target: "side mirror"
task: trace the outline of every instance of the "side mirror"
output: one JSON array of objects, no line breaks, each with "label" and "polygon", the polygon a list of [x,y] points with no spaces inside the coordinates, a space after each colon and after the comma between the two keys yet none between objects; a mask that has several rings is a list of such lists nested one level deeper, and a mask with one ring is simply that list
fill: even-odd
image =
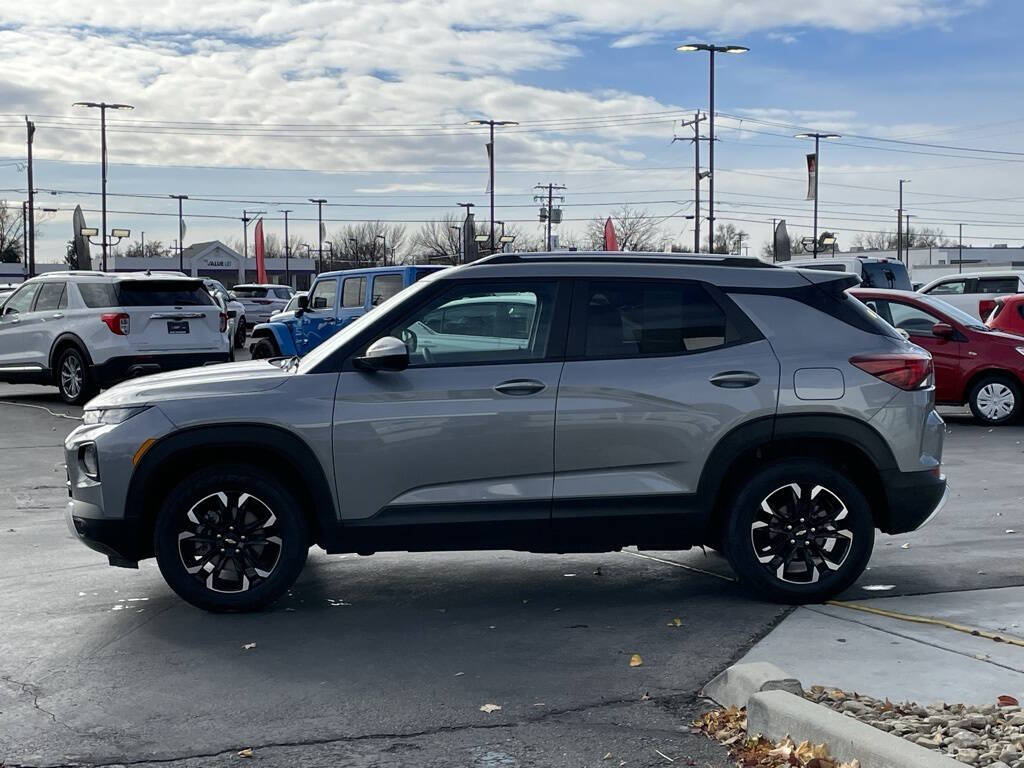
[{"label": "side mirror", "polygon": [[955,332],[953,327],[949,323],[935,323],[932,327],[932,332],[933,336],[943,339],[951,339],[954,335]]},{"label": "side mirror", "polygon": [[389,336],[380,339],[370,345],[363,356],[355,358],[354,362],[357,367],[367,371],[401,371],[407,369],[409,362],[409,355],[406,345],[400,339]]},{"label": "side mirror", "polygon": [[305,311],[308,307],[308,295],[303,295],[298,297],[297,302],[297,309],[300,311]]}]

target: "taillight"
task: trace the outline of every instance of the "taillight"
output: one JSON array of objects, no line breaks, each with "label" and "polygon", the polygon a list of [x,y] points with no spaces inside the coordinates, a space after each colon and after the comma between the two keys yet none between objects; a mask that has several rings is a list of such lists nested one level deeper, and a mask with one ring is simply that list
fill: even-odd
[{"label": "taillight", "polygon": [[228,315],[222,311],[220,314],[220,332],[223,333],[227,331],[228,325]]},{"label": "taillight", "polygon": [[933,363],[930,356],[914,353],[895,353],[893,354],[863,355],[850,358],[849,362],[862,370],[903,390],[914,390],[931,386],[933,373]]},{"label": "taillight", "polygon": [[126,313],[105,313],[101,315],[101,320],[105,323],[112,333],[124,336],[128,335],[130,331],[130,316]]}]

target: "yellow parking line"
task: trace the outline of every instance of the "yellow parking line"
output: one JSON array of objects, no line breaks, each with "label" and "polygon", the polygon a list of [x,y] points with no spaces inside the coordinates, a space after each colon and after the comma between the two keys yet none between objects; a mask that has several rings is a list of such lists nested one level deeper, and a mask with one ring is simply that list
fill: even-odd
[{"label": "yellow parking line", "polygon": [[1000,634],[986,630],[935,618],[901,613],[843,601],[826,601],[826,604],[910,622],[938,626],[1003,643],[1024,647],[1024,639],[1012,635]]}]

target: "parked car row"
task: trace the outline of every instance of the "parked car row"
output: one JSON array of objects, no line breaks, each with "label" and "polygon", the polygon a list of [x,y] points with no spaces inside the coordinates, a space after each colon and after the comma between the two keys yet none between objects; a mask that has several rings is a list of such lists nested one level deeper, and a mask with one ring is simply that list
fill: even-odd
[{"label": "parked car row", "polygon": [[[321,274],[286,325],[283,356],[125,382],[92,400],[64,444],[71,497],[67,522],[76,536],[120,567],[154,556],[166,581],[185,601],[216,612],[258,609],[273,602],[293,584],[313,543],[332,553],[512,548],[540,552],[597,552],[629,546],[671,550],[706,545],[721,549],[744,584],[764,598],[793,603],[824,600],[850,586],[867,565],[877,529],[890,534],[915,530],[937,514],[948,496],[941,466],[944,424],[936,412],[933,358],[847,292],[858,280],[841,272],[782,269],[747,258],[627,253],[500,254],[452,269]],[[314,332],[326,336],[301,357],[295,354]]]}]

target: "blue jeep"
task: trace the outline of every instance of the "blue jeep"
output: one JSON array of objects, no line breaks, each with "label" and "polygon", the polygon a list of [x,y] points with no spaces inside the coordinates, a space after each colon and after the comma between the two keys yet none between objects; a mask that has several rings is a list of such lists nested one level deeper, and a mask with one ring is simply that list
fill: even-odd
[{"label": "blue jeep", "polygon": [[410,265],[346,270],[322,273],[316,277],[307,295],[299,298],[295,311],[279,313],[269,322],[256,325],[253,330],[251,351],[253,359],[285,356],[304,355],[361,315],[428,274],[446,268],[442,266]]}]

